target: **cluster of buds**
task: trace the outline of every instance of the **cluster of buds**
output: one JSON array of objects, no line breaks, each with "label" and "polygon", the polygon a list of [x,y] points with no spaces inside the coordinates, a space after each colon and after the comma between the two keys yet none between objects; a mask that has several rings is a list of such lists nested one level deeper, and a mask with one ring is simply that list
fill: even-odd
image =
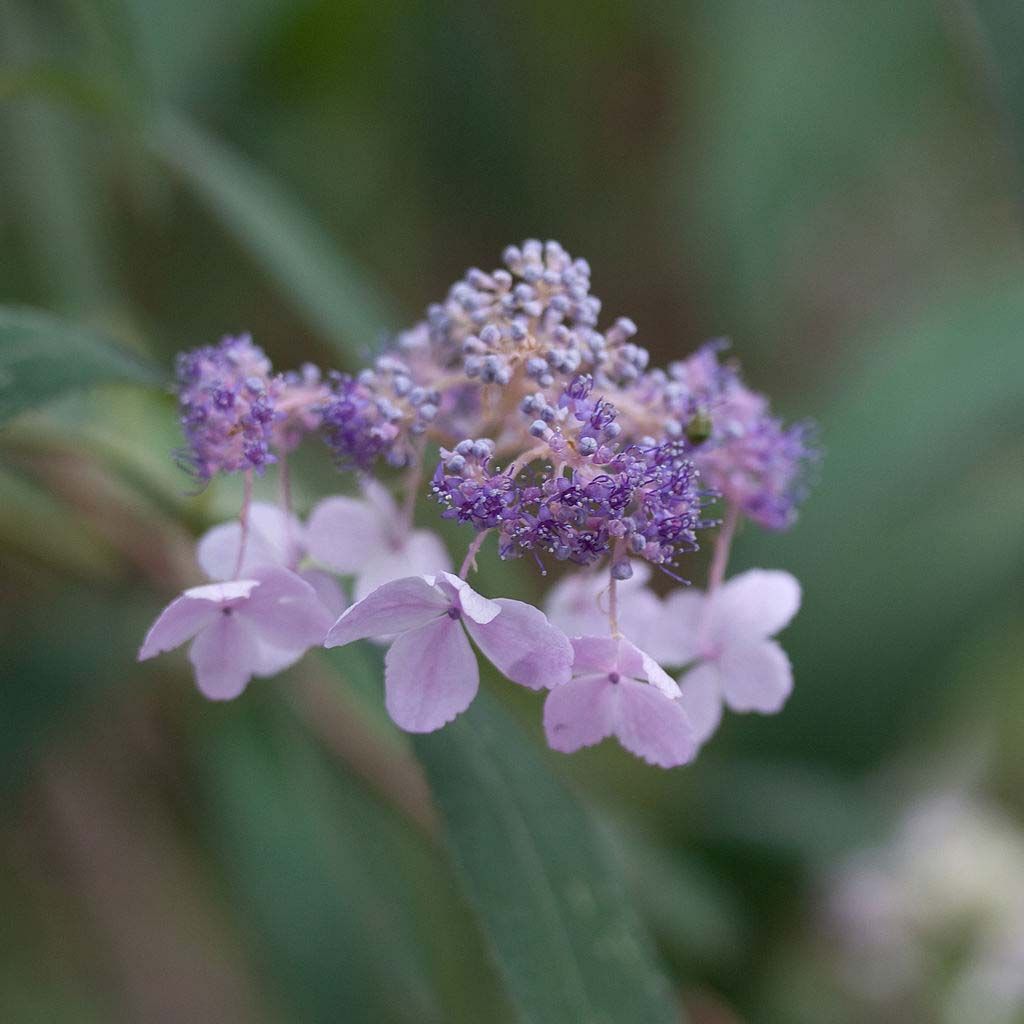
[{"label": "cluster of buds", "polygon": [[[554,242],[529,241],[505,250],[504,267],[489,273],[473,269],[367,369],[352,375],[314,369],[275,375],[263,353],[245,336],[181,356],[178,386],[190,464],[201,482],[220,472],[260,473],[314,432],[323,438],[341,469],[359,472],[365,498],[326,498],[303,527],[285,506],[278,525],[289,524],[289,545],[260,545],[247,501],[235,533],[234,571],[181,597],[161,617],[143,648],[144,657],[196,635],[178,629],[184,608],[241,622],[255,599],[259,621],[271,621],[270,598],[307,608],[306,623],[277,660],[258,654],[268,645],[249,624],[244,658],[246,680],[312,644],[386,638],[386,703],[396,723],[411,731],[438,728],[467,707],[478,685],[475,646],[511,680],[549,692],[544,723],[553,748],[570,751],[612,735],[641,758],[666,766],[688,762],[717,725],[723,704],[742,711],[778,711],[792,686],[789,662],[772,637],[798,609],[800,588],[787,574],[759,572],[724,581],[729,544],[742,517],[774,530],[792,525],[816,451],[807,425],[786,427],[723,357],[724,342],[711,342],[665,369],[655,368],[627,317],[599,329],[601,302],[591,294],[590,267]],[[502,559],[529,555],[544,575],[558,562],[575,567],[550,593],[546,614],[520,602],[482,598],[466,582],[478,551],[492,534]],[[473,529],[461,572],[456,576],[442,543],[411,523],[421,492],[436,500],[446,517]],[[706,595],[687,588],[662,598],[647,585],[651,568],[684,587],[687,559],[708,535],[715,540]],[[217,658],[206,658],[199,684],[211,697],[238,693],[239,670],[228,687],[209,682]],[[342,580],[353,577],[357,601],[338,615]],[[200,633],[194,645],[209,654],[214,645]],[[278,552],[253,565],[253,549]],[[687,670],[676,680],[664,672],[666,664]],[[393,501],[390,488],[401,487],[405,501]]]},{"label": "cluster of buds", "polygon": [[304,436],[320,426],[326,392],[319,369],[308,363],[299,370],[275,375],[266,354],[246,335],[224,338],[217,346],[207,346],[179,355],[176,365],[179,405],[187,446],[180,454],[181,460],[203,484],[219,472],[258,471],[277,461],[278,456],[295,448]]}]

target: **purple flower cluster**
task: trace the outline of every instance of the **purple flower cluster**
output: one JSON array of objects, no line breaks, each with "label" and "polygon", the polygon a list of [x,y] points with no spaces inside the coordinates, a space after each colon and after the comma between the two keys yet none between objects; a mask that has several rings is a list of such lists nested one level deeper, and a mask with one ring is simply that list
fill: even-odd
[{"label": "purple flower cluster", "polygon": [[275,459],[270,449],[276,412],[275,407],[279,386],[271,377],[271,364],[261,349],[253,344],[250,335],[224,338],[218,345],[204,347],[179,355],[176,368],[181,422],[189,445],[183,459],[201,481],[208,481],[217,471],[232,472],[245,469],[260,470]]},{"label": "purple flower cluster", "polygon": [[407,364],[394,356],[381,356],[373,367],[354,376],[338,374],[333,378],[331,394],[321,409],[323,435],[342,466],[368,469],[379,457],[391,465],[400,467],[409,465],[423,448],[422,438],[436,415],[441,395],[435,390],[416,383]]},{"label": "purple flower cluster", "polygon": [[708,525],[701,517],[702,496],[697,487],[697,471],[678,441],[648,448],[632,445],[615,455],[606,465],[590,469],[571,469],[567,475],[555,475],[521,488],[517,498],[501,525],[500,553],[507,558],[529,551],[584,565],[592,564],[614,550],[616,562],[635,556],[665,567],[675,565],[681,552],[697,549],[695,530]]},{"label": "purple flower cluster", "polygon": [[749,518],[767,528],[781,531],[793,525],[799,504],[806,495],[807,468],[820,457],[813,425],[806,421],[788,426],[771,413],[767,397],[746,387],[735,368],[719,362],[718,353],[725,347],[719,342],[703,346],[694,356],[670,368],[698,399],[694,419],[703,421],[703,434],[693,456],[708,485]]},{"label": "purple flower cluster", "polygon": [[[473,268],[450,291],[444,302],[428,307],[427,324],[431,341],[437,352],[450,364],[462,359],[466,376],[500,383],[506,374],[510,380],[516,366],[532,360],[532,374],[541,375],[541,363],[555,371],[576,372],[600,312],[600,301],[590,294],[590,269],[586,261],[572,258],[558,243],[529,240],[520,247],[510,246],[504,252],[505,268],[488,273]],[[570,351],[578,352],[575,357],[563,354]]]},{"label": "purple flower cluster", "polygon": [[[590,267],[554,242],[527,241],[504,251],[504,267],[489,273],[473,269],[367,368],[349,375],[309,367],[279,375],[246,335],[180,356],[178,366],[179,397],[190,466],[203,482],[218,472],[260,471],[318,430],[342,468],[361,471],[364,499],[338,495],[319,504],[305,525],[292,514],[284,485],[281,510],[251,502],[249,486],[239,524],[215,528],[200,544],[200,563],[215,582],[187,590],[156,622],[139,655],[144,659],[190,640],[199,686],[211,698],[235,697],[252,677],[273,674],[325,639],[329,647],[367,638],[390,644],[385,663],[386,706],[396,724],[413,732],[437,729],[469,706],[478,687],[477,650],[514,683],[548,691],[544,721],[550,746],[567,753],[612,735],[637,756],[666,767],[686,763],[715,729],[723,711],[779,711],[792,688],[792,669],[774,637],[799,607],[799,585],[784,573],[757,571],[725,581],[729,545],[740,517],[775,530],[792,525],[816,451],[809,425],[786,426],[722,355],[726,342],[714,341],[664,368],[654,367],[632,321],[623,317],[600,329],[601,302],[591,293]],[[549,560],[585,567],[553,588],[549,619],[528,604],[476,594],[467,581],[483,542],[493,532],[502,559],[529,555],[545,570]],[[425,462],[441,452],[428,489],[444,516],[474,529],[458,576],[440,538],[413,525]],[[680,587],[665,599],[645,585],[653,565],[678,582],[701,533],[718,525],[704,513],[712,497],[723,503],[705,595]],[[380,464],[399,471],[405,501],[397,501],[389,481],[368,476]],[[344,601],[334,573],[350,579],[355,603],[328,628]],[[654,659],[686,670],[677,684]]]},{"label": "purple flower cluster", "polygon": [[259,471],[299,444],[304,435],[319,428],[321,406],[326,393],[318,368],[308,363],[299,370],[275,375],[266,354],[246,335],[225,338],[217,346],[206,346],[179,355],[176,370],[181,421],[188,444],[182,462],[204,483],[218,472]]},{"label": "purple flower cluster", "polygon": [[696,529],[710,525],[700,517],[704,494],[698,489],[698,472],[683,441],[673,440],[661,444],[631,445],[619,451],[617,441],[621,432],[615,420],[616,411],[606,400],[594,397],[592,378],[580,375],[564,388],[556,405],[548,405],[541,394],[529,394],[522,404],[523,413],[537,416],[529,430],[549,449],[550,466],[522,471],[515,464],[503,471],[490,471],[494,442],[464,439],[453,451],[444,450],[432,482],[432,494],[444,507],[443,516],[472,524],[478,530],[498,529],[500,554],[507,559],[528,551],[588,566],[616,548],[620,563],[632,555],[662,566],[673,566],[682,552],[696,549]]}]

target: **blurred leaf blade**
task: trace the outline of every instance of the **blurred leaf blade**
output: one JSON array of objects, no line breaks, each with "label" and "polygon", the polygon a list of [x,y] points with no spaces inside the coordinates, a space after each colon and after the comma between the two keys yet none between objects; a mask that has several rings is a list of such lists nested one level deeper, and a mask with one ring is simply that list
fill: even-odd
[{"label": "blurred leaf blade", "polygon": [[[974,0],[963,8],[965,20],[972,14],[977,37],[978,58],[994,92],[993,99],[997,105],[1018,162],[1018,176],[1022,173],[1020,164],[1024,163],[1024,68],[1020,59],[1021,49],[1024,44],[1024,9],[1020,4],[999,0]],[[966,43],[971,48],[972,39]]]},{"label": "blurred leaf blade", "polygon": [[156,125],[151,144],[160,159],[177,171],[227,229],[280,286],[310,322],[344,357],[360,364],[390,324],[389,304],[303,207],[267,173],[184,117],[167,115]]},{"label": "blurred leaf blade", "polygon": [[113,339],[99,331],[77,325],[39,310],[14,307],[0,307],[0,425],[22,412],[72,391],[83,390],[95,384],[121,381],[152,385],[159,385],[164,377],[156,366],[122,347]]},{"label": "blurred leaf blade", "polygon": [[[797,669],[798,689],[785,715],[758,733],[763,743],[800,741],[804,753],[862,764],[893,744],[942,678],[935,671],[915,671],[915,666],[935,665],[965,623],[984,620],[1020,574],[1020,534],[1009,526],[1021,518],[1016,480],[1001,466],[997,443],[1010,444],[1019,434],[1024,355],[1019,332],[1024,309],[1020,264],[1015,262],[997,277],[934,296],[921,313],[865,339],[856,349],[871,355],[848,370],[841,395],[822,414],[827,451],[820,482],[807,504],[797,529],[787,535],[745,534],[738,553],[745,564],[783,564],[802,580],[808,598],[785,638]],[[984,338],[984,358],[964,340]],[[995,465],[999,480],[987,481],[986,465]],[[850,508],[869,510],[869,514],[849,515]],[[845,728],[821,727],[840,720]],[[890,680],[905,680],[895,691]]]},{"label": "blurred leaf blade", "polygon": [[212,812],[213,839],[239,906],[258,929],[258,954],[274,984],[303,1020],[330,1022],[345,1019],[417,1024],[437,1021],[438,1013],[416,943],[411,921],[407,847],[413,839],[345,773],[331,770],[310,741],[269,695],[240,714],[236,710],[205,722],[198,754],[202,784]]},{"label": "blurred leaf blade", "polygon": [[470,711],[439,733],[415,737],[414,744],[441,809],[456,864],[469,897],[492,944],[500,969],[525,1021],[535,1024],[558,1024],[569,1020],[618,1024],[678,1024],[681,1014],[655,961],[650,942],[633,913],[606,844],[581,805],[555,779],[510,718],[483,693]]}]

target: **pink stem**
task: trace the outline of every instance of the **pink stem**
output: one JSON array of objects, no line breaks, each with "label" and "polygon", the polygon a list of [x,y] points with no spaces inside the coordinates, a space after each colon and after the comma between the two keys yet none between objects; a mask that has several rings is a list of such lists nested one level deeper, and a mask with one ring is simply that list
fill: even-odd
[{"label": "pink stem", "polygon": [[510,478],[514,478],[523,467],[536,459],[541,458],[550,451],[549,447],[545,444],[536,446],[522,453],[509,464],[506,470]]},{"label": "pink stem", "polygon": [[733,504],[727,508],[721,529],[715,538],[715,545],[708,577],[708,590],[709,594],[718,588],[724,580],[732,542],[740,517],[739,510]]},{"label": "pink stem", "polygon": [[610,572],[610,581],[608,589],[609,622],[611,637],[617,640],[621,635],[618,622],[618,609],[617,580]]},{"label": "pink stem", "polygon": [[403,519],[408,529],[412,528],[417,495],[423,474],[422,452],[405,480],[405,493],[402,513]]},{"label": "pink stem", "polygon": [[279,473],[280,505],[285,517],[285,527],[286,547],[290,567],[294,568],[297,564],[299,551],[294,534],[292,511],[293,504],[290,472],[286,457],[282,454],[279,460]]},{"label": "pink stem", "polygon": [[471,567],[476,570],[476,556],[480,550],[484,541],[490,530],[485,530],[479,534],[469,546],[464,560],[460,569],[459,575],[461,579],[465,580]]},{"label": "pink stem", "polygon": [[240,543],[233,578],[237,579],[240,574],[249,535],[249,525],[253,486],[253,475],[252,470],[247,470],[244,474],[243,499],[239,517],[241,528]]}]

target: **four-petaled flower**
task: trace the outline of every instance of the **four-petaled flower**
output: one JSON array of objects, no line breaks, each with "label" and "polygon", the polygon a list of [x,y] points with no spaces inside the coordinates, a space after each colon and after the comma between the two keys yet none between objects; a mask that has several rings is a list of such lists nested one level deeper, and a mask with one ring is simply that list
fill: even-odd
[{"label": "four-petaled flower", "polygon": [[[582,571],[568,574],[550,590],[544,606],[548,619],[570,637],[591,635],[599,636],[608,631],[609,580],[607,572]],[[659,662],[671,664],[672,645],[665,642],[664,616],[662,600],[646,586],[652,571],[647,563],[636,561],[632,564],[633,574],[629,579],[618,581],[618,625],[623,635]]]},{"label": "four-petaled flower", "polygon": [[538,609],[517,600],[484,598],[458,577],[446,571],[435,576],[414,576],[388,582],[346,610],[330,630],[324,646],[335,647],[368,637],[395,636],[385,658],[385,704],[394,723],[409,732],[428,732],[438,729],[468,708],[479,688],[479,669],[469,638],[506,677],[533,690],[556,686],[569,679],[573,652],[568,640]]},{"label": "four-petaled flower", "polygon": [[782,648],[771,638],[788,624],[800,607],[801,591],[797,579],[783,571],[754,569],[732,578],[709,595],[693,590],[676,592],[665,601],[664,636],[673,653],[664,659],[669,665],[696,662],[679,680],[682,692],[681,701],[696,731],[698,742],[704,743],[715,731],[721,719],[723,701],[732,711],[770,713],[779,712],[791,692],[793,683],[791,664]]},{"label": "four-petaled flower", "polygon": [[248,530],[241,563],[238,558],[242,537],[240,521],[234,520],[214,526],[199,539],[196,551],[196,561],[209,578],[216,581],[228,581],[236,576],[249,577],[258,569],[276,567],[291,570],[311,585],[322,602],[334,616],[338,616],[348,603],[336,579],[328,573],[312,568],[298,568],[308,552],[306,529],[298,518],[269,503],[253,502],[248,513]]},{"label": "four-petaled flower", "polygon": [[253,572],[250,578],[209,584],[189,589],[169,604],[150,629],[138,654],[142,661],[193,640],[189,655],[200,691],[209,699],[226,700],[239,696],[252,676],[272,676],[297,661],[309,647],[322,643],[332,617],[310,584],[286,569],[266,568]]},{"label": "four-petaled flower", "polygon": [[544,725],[549,745],[556,750],[569,754],[613,735],[628,750],[652,764],[667,768],[687,763],[695,756],[698,745],[686,713],[677,699],[680,691],[676,683],[651,657],[623,638],[586,636],[572,639],[574,658],[571,680],[553,688],[546,699],[544,710]]},{"label": "four-petaled flower", "polygon": [[358,602],[384,584],[403,577],[451,570],[451,560],[441,540],[432,531],[411,529],[387,489],[374,481],[366,480],[363,484],[364,500],[343,496],[327,498],[315,506],[308,520],[306,534],[309,553],[313,559],[327,568],[344,575],[355,575],[354,598]]}]

